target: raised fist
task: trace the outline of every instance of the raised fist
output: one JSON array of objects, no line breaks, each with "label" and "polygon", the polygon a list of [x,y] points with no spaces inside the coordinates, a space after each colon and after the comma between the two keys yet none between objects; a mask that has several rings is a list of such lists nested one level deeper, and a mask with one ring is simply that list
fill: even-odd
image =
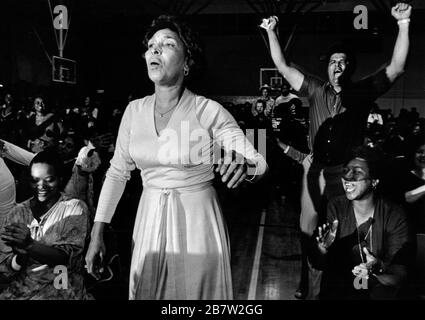
[{"label": "raised fist", "polygon": [[411,14],[411,11],[412,7],[408,4],[404,3],[398,3],[393,7],[392,8],[391,13],[393,17],[397,20],[400,20],[409,18]]},{"label": "raised fist", "polygon": [[267,30],[275,30],[276,27],[278,23],[278,17],[276,16],[272,16],[267,19],[263,19],[261,25],[259,26]]}]

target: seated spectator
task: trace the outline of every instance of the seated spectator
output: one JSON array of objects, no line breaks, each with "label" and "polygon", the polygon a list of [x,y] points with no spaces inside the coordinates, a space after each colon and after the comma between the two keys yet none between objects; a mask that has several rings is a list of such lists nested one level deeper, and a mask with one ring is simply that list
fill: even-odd
[{"label": "seated spectator", "polygon": [[268,85],[266,84],[260,87],[261,96],[260,99],[264,101],[265,101],[266,105],[264,109],[265,113],[273,114],[275,104],[275,100],[270,96],[271,90],[272,88]]},{"label": "seated spectator", "polygon": [[34,104],[33,106],[35,113],[33,116],[28,119],[27,135],[29,140],[27,146],[31,151],[35,153],[39,152],[48,147],[55,146],[58,138],[63,131],[63,127],[59,119],[51,111],[50,113],[48,109],[44,102],[43,97],[37,96],[34,100]]},{"label": "seated spectator", "polygon": [[[78,142],[72,135],[67,135],[62,142],[59,147],[58,155],[62,161],[66,163],[63,168],[62,175],[62,180],[64,184],[60,186],[61,190],[71,196],[84,201],[88,204],[90,209],[94,210],[93,205],[93,190],[92,173],[99,167],[100,160],[96,151],[88,152],[95,148],[91,145],[86,147],[82,145],[82,141]],[[0,227],[3,226],[3,219],[16,204],[16,199],[22,201],[28,199],[32,194],[32,190],[29,181],[27,170],[21,170],[21,174],[19,178],[16,182],[8,167],[2,159],[4,157],[22,166],[28,166],[35,155],[15,145],[0,139]],[[110,139],[108,135],[99,136],[94,139],[98,148],[102,148],[103,143],[110,143]]]},{"label": "seated spectator", "polygon": [[289,84],[285,81],[282,86],[281,89],[281,94],[276,98],[275,103],[274,115],[277,117],[284,117],[284,116],[287,112],[286,108],[290,108],[291,114],[293,116],[295,116],[297,108],[302,107],[302,103],[298,96],[290,92],[291,88]]},{"label": "seated spectator", "polygon": [[17,138],[17,120],[16,107],[14,103],[14,99],[11,93],[6,93],[4,99],[4,104],[0,106],[0,135],[6,139],[13,141]]},{"label": "seated spectator", "polygon": [[[381,163],[381,155],[377,149],[366,147],[360,147],[355,149],[351,158],[345,166],[342,177],[342,184],[346,195],[332,199],[328,205],[327,216],[328,223],[318,228],[317,243],[313,245],[314,253],[311,260],[315,266],[323,271],[320,295],[321,299],[387,299],[396,298],[400,287],[406,279],[408,267],[413,257],[407,218],[401,206],[396,205],[380,196],[376,189],[379,183]],[[366,286],[359,285],[366,282]]]},{"label": "seated spectator", "polygon": [[271,123],[269,118],[265,115],[265,111],[267,107],[267,105],[265,101],[260,99],[256,101],[255,108],[255,114],[253,111],[253,114],[254,118],[252,123],[253,127],[253,128],[260,129],[270,129],[271,131]]},{"label": "seated spectator", "polygon": [[[71,198],[61,193],[59,187],[61,179],[62,166],[57,155],[50,150],[45,150],[34,157],[30,165],[32,180],[33,197],[26,201],[14,207],[7,217],[5,227],[1,234],[0,249],[0,270],[3,280],[8,279],[7,287],[0,294],[0,300],[11,300],[15,299],[26,300],[55,299],[55,300],[84,299],[89,298],[84,285],[84,262],[83,255],[89,235],[89,216],[88,209],[83,201]],[[55,269],[56,265],[66,267],[67,283],[60,283],[56,280],[58,273]]]}]

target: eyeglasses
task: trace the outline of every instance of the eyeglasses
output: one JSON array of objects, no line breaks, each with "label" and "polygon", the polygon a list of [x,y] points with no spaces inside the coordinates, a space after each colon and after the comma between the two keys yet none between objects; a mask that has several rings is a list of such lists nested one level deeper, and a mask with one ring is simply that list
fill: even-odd
[{"label": "eyeglasses", "polygon": [[344,167],[342,171],[342,178],[347,181],[360,181],[369,180],[371,179],[364,171],[360,170],[357,168],[348,167]]},{"label": "eyeglasses", "polygon": [[425,150],[418,150],[414,153],[417,155],[425,155]]}]

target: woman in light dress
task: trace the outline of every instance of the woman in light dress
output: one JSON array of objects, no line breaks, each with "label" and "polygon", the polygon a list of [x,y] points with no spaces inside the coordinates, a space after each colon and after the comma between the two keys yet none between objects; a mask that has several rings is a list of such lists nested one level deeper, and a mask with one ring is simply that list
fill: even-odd
[{"label": "woman in light dress", "polygon": [[[185,87],[186,80],[196,71],[202,52],[194,34],[185,24],[170,16],[160,16],[151,25],[145,36],[144,43],[147,49],[144,55],[149,77],[155,85],[155,93],[129,103],[122,117],[114,154],[101,191],[86,260],[88,272],[98,278],[101,268],[100,263],[105,254],[103,231],[105,224],[110,223],[131,171],[137,167],[141,170],[143,189],[134,226],[129,293],[129,299],[233,299],[230,259],[230,248],[227,230],[215,189],[211,186],[215,170],[230,189],[247,180],[256,180],[267,171],[267,163],[248,141],[232,116],[217,102],[195,94]],[[223,160],[215,155],[221,148],[227,153]]]}]

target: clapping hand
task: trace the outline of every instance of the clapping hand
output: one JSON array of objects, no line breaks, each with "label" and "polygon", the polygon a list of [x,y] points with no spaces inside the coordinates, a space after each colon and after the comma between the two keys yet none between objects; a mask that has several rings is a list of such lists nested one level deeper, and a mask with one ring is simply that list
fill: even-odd
[{"label": "clapping hand", "polygon": [[327,249],[331,246],[335,239],[338,226],[338,220],[334,220],[332,224],[328,223],[322,225],[324,226],[320,227],[318,227],[318,235],[316,238],[318,245],[319,249],[324,253],[326,253]]},{"label": "clapping hand", "polygon": [[30,230],[25,224],[19,223],[13,223],[4,227],[4,232],[2,233],[1,238],[7,246],[11,247],[14,253],[19,254],[23,257],[26,257],[28,253],[26,249],[33,243],[33,238],[32,240]]},{"label": "clapping hand", "polygon": [[393,7],[392,8],[391,13],[393,17],[397,20],[407,19],[410,17],[412,8],[409,4],[403,3],[398,3]]},{"label": "clapping hand", "polygon": [[367,279],[369,278],[369,275],[376,266],[380,265],[380,261],[371,253],[370,253],[366,247],[362,248],[366,256],[366,263],[362,263],[358,265],[353,268],[352,273],[357,277],[359,277]]}]

